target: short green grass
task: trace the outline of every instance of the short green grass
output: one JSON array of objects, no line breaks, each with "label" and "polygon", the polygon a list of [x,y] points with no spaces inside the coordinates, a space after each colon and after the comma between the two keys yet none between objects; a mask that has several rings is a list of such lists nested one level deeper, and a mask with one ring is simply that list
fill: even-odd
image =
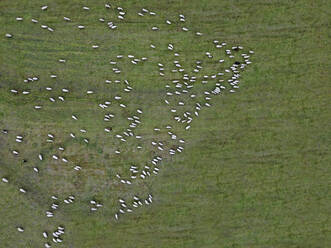
[{"label": "short green grass", "polygon": [[[122,6],[127,12],[126,22],[117,21],[113,12],[106,11],[103,1],[14,1],[2,0],[0,6],[0,127],[11,130],[8,135],[0,135],[0,177],[7,176],[10,180],[9,184],[0,183],[0,247],[43,247],[42,230],[51,230],[59,223],[67,228],[63,243],[57,247],[172,247],[265,247],[294,248],[329,247],[331,242],[330,199],[330,99],[329,24],[327,1],[240,0],[236,1],[205,0],[177,1],[138,1],[110,2],[115,6]],[[132,66],[127,60],[119,65],[123,73],[119,78],[129,80],[135,90],[130,97],[123,99],[131,110],[141,107],[144,111],[142,126],[137,129],[143,136],[142,145],[149,143],[153,137],[151,131],[155,126],[168,123],[170,116],[162,101],[165,93],[164,84],[168,78],[160,78],[157,71],[157,62],[170,63],[173,58],[166,48],[168,43],[173,43],[181,55],[180,59],[183,66],[190,66],[212,48],[214,39],[254,50],[253,62],[241,76],[241,89],[235,94],[213,97],[212,108],[203,110],[188,132],[178,130],[178,135],[187,141],[184,152],[165,163],[159,175],[135,186],[141,194],[153,192],[154,203],[122,218],[116,223],[113,217],[118,196],[129,196],[136,192],[113,182],[114,175],[135,161],[142,163],[152,155],[149,151],[137,152],[133,143],[121,145],[131,153],[117,157],[112,155],[115,147],[121,146],[117,141],[106,139],[103,130],[102,113],[95,107],[98,103],[116,95],[120,87],[111,88],[104,84],[105,79],[117,79],[108,63],[119,54],[150,58],[144,65]],[[55,152],[55,147],[45,141],[48,131],[56,135],[56,144],[66,146],[66,157],[85,168],[79,174],[61,164],[40,162],[36,156],[40,151],[48,157]],[[76,203],[58,210],[53,219],[46,219],[45,212],[51,203],[50,196],[54,191],[64,198],[74,191],[78,199]],[[205,34],[201,38],[167,27],[165,19],[173,20],[181,13],[186,16],[186,27]],[[116,113],[120,116],[112,124],[116,133],[127,127],[128,111]],[[71,90],[64,103],[51,104],[47,99],[52,96],[57,97],[64,86]],[[90,214],[87,202],[95,196],[105,204],[100,211]],[[119,27],[117,31],[110,31],[97,21],[101,16],[115,21]],[[135,14],[143,7],[155,11],[158,16],[140,18]],[[33,91],[28,97],[15,96],[8,91],[13,88]],[[38,75],[42,80],[28,85],[23,83],[24,77]],[[54,34],[41,29],[40,24],[47,24],[55,29]],[[211,63],[203,72],[210,75],[217,68]],[[26,136],[23,144],[14,143],[17,134]],[[18,186],[25,186],[29,191],[26,195],[18,194]],[[18,149],[21,153],[19,158],[12,157],[11,149]],[[32,172],[32,166],[39,166],[41,170],[39,177]],[[48,86],[55,88],[51,95],[41,90]],[[70,117],[73,112],[82,118],[74,123]],[[44,110],[33,111],[34,104],[43,104]],[[26,231],[22,234],[17,232],[16,225],[23,225]],[[79,137],[74,141],[68,137],[73,130]],[[156,33],[149,30],[154,24],[162,29]],[[93,89],[97,93],[89,96],[80,93]],[[74,22],[64,23],[63,16],[70,16]],[[48,12],[41,12],[40,6],[49,4]],[[92,9],[86,13],[80,8],[86,4]],[[80,127],[89,131],[85,136],[79,134]],[[80,24],[88,26],[84,31],[74,27]],[[59,58],[67,58],[67,64],[57,63]],[[4,38],[5,33],[15,34],[13,39]],[[48,78],[51,73],[59,75],[57,80]],[[21,15],[25,20],[20,23],[14,19]],[[87,146],[82,137],[89,137],[91,141]],[[152,43],[159,47],[154,51],[148,47]],[[91,48],[94,43],[101,46],[96,51]],[[39,24],[33,24],[31,18],[39,19]],[[27,164],[21,161],[27,157]]]}]

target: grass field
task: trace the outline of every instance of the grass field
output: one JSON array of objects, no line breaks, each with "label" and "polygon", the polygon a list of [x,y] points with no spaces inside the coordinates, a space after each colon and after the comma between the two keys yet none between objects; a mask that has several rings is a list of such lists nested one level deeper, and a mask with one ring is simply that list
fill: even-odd
[{"label": "grass field", "polygon": [[[327,1],[242,0],[234,1],[209,0],[111,1],[112,6],[122,6],[126,13],[125,21],[118,20],[114,10],[106,10],[104,1],[49,1],[25,0],[17,1],[1,0],[0,5],[0,129],[8,129],[8,134],[0,134],[0,178],[7,177],[10,183],[0,183],[0,247],[44,247],[43,230],[51,233],[58,224],[66,228],[62,244],[52,244],[52,247],[97,248],[120,247],[205,248],[233,247],[254,248],[304,248],[331,247],[331,205],[330,104],[330,8]],[[214,39],[255,51],[251,64],[241,74],[240,90],[233,94],[228,93],[211,98],[212,107],[203,109],[188,132],[173,123],[177,136],[186,140],[185,151],[165,160],[159,175],[129,186],[116,182],[116,173],[124,175],[132,163],[144,164],[156,153],[147,149],[154,137],[153,128],[168,124],[171,116],[164,102],[165,86],[172,76],[159,77],[157,63],[171,66],[175,56],[166,48],[171,42],[180,55],[178,59],[185,68],[193,65],[198,58],[206,62],[202,75],[211,75],[218,70],[215,63],[208,62],[204,52],[214,51]],[[103,112],[96,105],[119,94],[124,89],[122,84],[104,84],[105,80],[127,79],[133,88],[132,93],[123,96],[122,102],[128,105],[127,109],[113,108],[117,117],[110,124],[116,134],[126,129],[129,123],[125,118],[138,108],[143,109],[142,124],[136,129],[143,139],[125,143],[107,137],[104,131]],[[153,194],[153,203],[115,221],[114,214],[118,208],[118,197],[128,198],[137,193],[142,195]],[[56,193],[61,200],[73,193],[78,200],[67,206],[60,205],[53,218],[46,218],[45,213],[53,201],[49,197]],[[120,74],[115,75],[110,64],[120,54],[149,58],[145,62],[133,66],[128,59],[119,62]],[[71,161],[68,165],[50,159],[38,160],[39,152],[48,158],[57,153],[57,146],[65,146],[64,156]],[[91,213],[88,202],[92,199],[100,200],[105,205],[96,212]],[[138,17],[142,7],[156,12],[156,16]],[[118,25],[117,30],[110,30],[99,18],[110,20]],[[51,103],[47,98],[65,95],[65,102]],[[9,89],[30,90],[30,95],[12,94]],[[39,81],[27,83],[22,80],[38,75]],[[54,143],[46,142],[48,132],[55,135]],[[186,16],[185,24],[177,22],[179,13]],[[71,163],[83,166],[80,172],[73,171]],[[56,31],[50,32],[41,28],[41,24],[49,25]],[[14,142],[17,135],[25,136],[22,143]],[[24,195],[17,190],[22,186],[29,191]],[[15,227],[22,225],[26,230],[20,234]],[[190,31],[200,31],[204,36],[198,37]],[[42,110],[34,110],[33,105],[43,105]],[[76,122],[71,119],[72,113],[80,117]],[[116,147],[122,151],[120,155],[113,155]],[[64,22],[63,16],[71,17],[72,22]],[[32,172],[35,165],[41,170],[38,174]],[[40,11],[42,5],[49,5],[47,11]],[[167,133],[159,133],[158,138],[165,139]],[[12,154],[14,148],[20,152],[19,157]],[[85,30],[78,30],[77,25],[86,25]],[[159,31],[151,31],[151,26],[159,26]],[[45,92],[45,87],[53,87],[53,92]],[[71,91],[64,95],[61,88],[67,88]],[[175,21],[172,25],[165,24],[166,19]],[[65,64],[57,62],[61,57],[67,60]],[[86,95],[86,90],[93,90],[96,94]],[[189,32],[180,31],[182,26],[189,28]],[[11,39],[5,37],[6,32],[14,35]],[[70,138],[71,131],[77,135],[75,139]],[[89,11],[82,10],[83,6],[91,7]],[[86,134],[80,133],[81,128],[88,130]],[[37,19],[39,24],[32,23],[31,18]],[[15,17],[23,17],[23,21],[16,21]],[[142,145],[142,151],[136,149],[136,145]],[[51,74],[57,75],[56,79],[49,78]],[[224,56],[224,50],[215,53]],[[156,49],[151,49],[150,44],[156,45]],[[94,50],[91,45],[100,45]],[[84,138],[90,139],[87,145]]]}]

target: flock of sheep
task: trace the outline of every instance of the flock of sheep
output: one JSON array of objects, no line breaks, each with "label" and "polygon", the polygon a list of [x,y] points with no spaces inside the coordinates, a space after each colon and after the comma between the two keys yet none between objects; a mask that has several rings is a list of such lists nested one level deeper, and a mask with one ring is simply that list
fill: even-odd
[{"label": "flock of sheep", "polygon": [[[173,61],[155,62],[147,57],[137,57],[131,54],[125,55],[119,54],[109,61],[115,78],[104,81],[105,85],[112,85],[117,87],[117,94],[105,101],[97,103],[95,107],[102,112],[104,127],[103,131],[104,135],[118,140],[121,145],[113,151],[115,156],[120,156],[128,141],[135,140],[135,149],[139,150],[146,149],[152,152],[153,156],[147,159],[146,164],[131,164],[127,171],[123,170],[115,174],[111,179],[114,183],[126,185],[134,190],[139,180],[146,180],[152,176],[157,176],[165,163],[176,154],[183,152],[187,141],[177,135],[182,131],[188,131],[191,127],[193,121],[198,117],[201,110],[212,106],[212,97],[226,92],[235,93],[239,87],[241,72],[251,63],[250,58],[254,53],[251,49],[245,52],[242,46],[229,46],[225,41],[213,40],[214,51],[202,51],[201,59],[194,61],[193,68],[184,68],[183,62],[185,58],[177,49],[176,44],[169,42],[167,46],[168,53],[173,55]],[[144,112],[142,107],[135,108],[127,118],[129,122],[124,131],[115,133],[110,123],[119,116],[113,113],[114,108],[120,111],[128,108],[128,103],[124,102],[123,98],[134,90],[134,83],[124,79],[119,79],[122,74],[120,63],[127,58],[133,66],[148,63],[154,63],[165,88],[165,94],[161,100],[171,117],[166,125],[155,127],[151,131],[153,137],[149,145],[143,142],[144,137],[137,130],[142,124]],[[145,197],[134,194],[129,198],[122,197],[118,199],[118,208],[113,214],[115,222],[123,216],[132,213],[136,209],[153,203],[153,196],[150,191]],[[69,157],[62,156],[67,147],[59,145],[55,154],[44,154],[40,152],[34,155],[42,162],[56,161],[70,166],[77,173],[84,173],[84,167],[71,161]],[[109,29],[115,32],[121,32],[120,27],[126,18],[126,10],[122,7],[105,4],[105,8],[117,14],[117,21],[100,18],[96,22],[106,23]],[[53,202],[45,212],[45,217],[54,219],[56,210],[70,204],[74,204],[76,199],[75,192],[62,198],[53,193],[50,197]],[[52,232],[45,230],[41,235],[45,240],[44,247],[50,247],[57,243],[62,243],[65,232],[64,226],[59,226]],[[164,20],[165,24],[176,28],[180,27],[179,32],[194,33],[197,39],[202,39],[205,34],[186,26],[186,17],[180,13],[177,20]],[[61,89],[57,97],[51,96],[48,100],[54,104],[66,101],[66,97],[71,93],[70,85]],[[41,28],[56,34],[56,29],[40,22],[36,19],[27,20],[22,17],[16,17],[17,23],[30,21]],[[95,212],[108,206],[94,198],[87,203],[91,212]],[[15,139],[18,148],[10,150],[13,156],[20,158],[20,145],[24,140],[25,136],[18,134]],[[32,93],[32,90],[24,90],[11,87],[10,92],[15,95],[23,97]],[[137,18],[144,18],[144,16],[157,16],[158,14],[143,7],[137,14]],[[211,63],[219,67],[213,74],[204,74],[203,70]],[[32,111],[45,111],[42,102],[34,104],[31,108]],[[68,121],[79,122],[82,115],[72,112]],[[40,78],[36,76],[28,76],[23,83],[37,82]],[[0,175],[3,184],[11,184],[10,176]],[[54,143],[55,135],[50,131],[46,138],[48,143]],[[20,35],[9,32],[4,35],[14,43],[15,37]],[[29,194],[29,189],[19,185],[17,189],[21,194]],[[81,93],[87,95],[98,94],[95,90],[89,89]],[[62,17],[64,26],[68,22],[73,22],[72,18],[66,16]],[[157,32],[161,29],[156,25],[152,25],[149,32]],[[48,92],[56,91],[51,84],[42,90]],[[70,132],[67,136],[74,140],[79,136],[74,132]],[[78,130],[82,136],[90,131],[83,127]],[[9,128],[2,130],[3,135],[16,131]],[[34,165],[33,172],[39,174],[42,169]],[[66,64],[68,58],[59,58],[58,63]],[[78,24],[76,29],[89,29],[86,25]],[[42,6],[40,11],[51,11],[51,7]],[[82,6],[80,11],[94,11],[86,6]],[[16,226],[18,232],[24,232],[26,227]],[[57,79],[58,75],[51,73],[48,76],[52,79]],[[149,44],[150,49],[155,50],[159,49],[153,44]],[[98,49],[101,44],[94,44],[91,49]],[[91,139],[84,137],[84,142],[88,145]],[[171,80],[166,79],[166,75],[174,75]],[[223,57],[217,57],[221,52]],[[230,66],[225,66],[226,62]]]}]

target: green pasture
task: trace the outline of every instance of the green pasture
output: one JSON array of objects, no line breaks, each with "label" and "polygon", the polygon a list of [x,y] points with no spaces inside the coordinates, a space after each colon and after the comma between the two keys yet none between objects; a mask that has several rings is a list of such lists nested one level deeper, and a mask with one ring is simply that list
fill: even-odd
[{"label": "green pasture", "polygon": [[[66,228],[62,244],[53,244],[52,247],[93,248],[322,248],[331,247],[331,181],[330,40],[330,6],[327,1],[243,0],[232,1],[216,0],[140,0],[110,1],[113,7],[121,6],[126,12],[125,21],[117,20],[117,11],[105,9],[105,1],[25,0],[1,0],[0,5],[0,130],[9,129],[9,134],[0,133],[0,178],[6,177],[11,181],[7,184],[0,182],[0,248],[30,248],[44,247],[43,230],[51,231],[60,224]],[[241,73],[239,90],[235,94],[227,93],[212,97],[210,109],[204,107],[187,132],[173,121],[168,107],[164,105],[167,83],[179,76],[168,71],[175,58],[191,73],[196,60],[203,60],[203,75],[213,75],[230,65],[223,49],[215,50],[214,39],[228,43],[227,47],[242,45],[245,51],[254,50],[250,65]],[[155,136],[154,128],[169,124],[173,126],[178,137],[185,139],[185,151],[172,157],[168,156],[161,166],[159,175],[135,182],[130,186],[117,183],[114,176],[119,173],[125,176],[131,164],[148,162],[156,152],[151,150],[151,142]],[[105,126],[111,126],[113,133],[124,132],[129,123],[127,119],[137,108],[143,109],[142,123],[135,131],[144,138],[125,143],[109,138],[104,131]],[[116,222],[113,217],[118,208],[118,197],[130,197],[134,194],[144,195],[153,193],[153,203],[123,216]],[[117,118],[105,124],[102,111],[97,105],[121,93],[125,110],[117,106],[112,109]],[[45,214],[52,202],[50,196],[55,193],[62,199],[73,193],[78,200],[67,206],[60,205],[53,218],[46,218]],[[57,146],[65,146],[64,157],[84,168],[78,173],[71,166],[51,160],[40,161],[37,154],[41,153],[48,157],[57,152]],[[121,83],[106,84],[105,80],[129,80],[133,90],[128,94],[122,93],[125,85]],[[90,212],[88,202],[92,199],[98,199],[105,205],[95,213]],[[133,66],[126,56],[131,54],[137,58],[148,57],[146,61]],[[143,8],[156,12],[156,16],[139,17],[137,13]],[[12,94],[11,89],[32,91],[28,96]],[[114,22],[119,28],[111,30],[99,18]],[[65,102],[51,103],[47,98],[65,96]],[[165,64],[166,77],[159,76],[158,63]],[[114,74],[110,62],[117,61],[121,74]],[[211,79],[206,86],[196,86],[195,91],[211,90]],[[180,56],[176,58],[167,48],[171,42]],[[48,132],[56,136],[53,144],[46,142]],[[40,77],[38,81],[26,83],[22,80],[35,76]],[[184,24],[178,21],[178,14],[184,14],[187,20]],[[56,31],[50,32],[41,28],[41,23],[51,27]],[[16,135],[24,135],[21,145],[15,141]],[[209,61],[205,54],[208,50],[216,56]],[[193,101],[180,111],[193,110]],[[215,63],[220,57],[226,60],[224,66]],[[160,140],[168,137],[165,131],[157,135]],[[29,191],[24,195],[17,190],[22,186]],[[26,230],[20,234],[15,227],[22,225]],[[36,165],[40,170],[39,175],[32,171]],[[71,22],[64,22],[63,16],[71,17]],[[85,30],[79,30],[76,25],[86,25]],[[181,32],[181,27],[189,27],[189,32]],[[43,105],[42,110],[35,110],[34,105]],[[21,153],[18,157],[11,153],[15,149]],[[121,149],[121,155],[113,155],[116,149]],[[152,26],[158,26],[160,31],[151,31]],[[71,119],[73,113],[80,118],[76,121]],[[40,11],[43,5],[49,6],[47,11]],[[166,19],[173,20],[172,26],[165,23]],[[14,35],[11,39],[5,37],[6,32]],[[69,93],[60,92],[62,88],[69,88]],[[93,90],[95,94],[87,95],[86,90]],[[197,31],[204,33],[201,37],[194,35]],[[70,138],[71,131],[77,135],[75,139]],[[16,21],[15,17],[23,17],[23,22]],[[115,57],[120,54],[126,57],[120,60]],[[47,92],[44,87],[52,87],[53,91]],[[89,11],[82,10],[83,6],[91,7]],[[31,18],[37,19],[39,23],[32,23]],[[87,130],[86,134],[79,132],[82,128]],[[51,74],[57,75],[56,79],[49,78]],[[58,63],[63,57],[67,63]],[[100,45],[94,50],[91,45]],[[153,43],[157,49],[149,48]]]}]

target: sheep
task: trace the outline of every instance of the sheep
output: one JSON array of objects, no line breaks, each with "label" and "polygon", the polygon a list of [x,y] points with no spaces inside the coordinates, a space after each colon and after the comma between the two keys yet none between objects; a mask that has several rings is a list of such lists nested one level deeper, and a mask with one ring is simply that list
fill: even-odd
[{"label": "sheep", "polygon": [[45,230],[43,233],[43,237],[46,238],[48,238],[48,234]]},{"label": "sheep", "polygon": [[26,193],[27,191],[25,189],[21,188],[19,188],[19,191],[22,193]]},{"label": "sheep", "polygon": [[[221,82],[218,77],[224,75],[223,73],[218,73],[210,76],[204,75],[201,81],[202,84],[210,84],[212,79],[216,79],[217,83],[215,89],[211,91],[205,91],[203,97],[207,102],[196,104],[194,112],[186,112],[182,115],[177,116],[173,116],[174,120],[183,124],[184,129],[187,130],[191,127],[190,124],[194,116],[199,116],[199,112],[203,106],[209,107],[212,105],[207,101],[211,100],[211,95],[220,93],[225,87],[220,84]],[[189,93],[187,97],[194,98],[200,95],[188,92],[193,86],[193,82],[200,81],[200,76],[199,78],[183,73],[179,80],[171,80],[175,85],[169,85],[172,83],[166,85],[166,99],[164,99],[165,105],[170,105],[169,98],[174,98]],[[144,166],[144,170],[139,174],[139,169],[135,166],[130,167],[131,179],[135,179],[140,176],[143,180],[152,174],[150,172],[156,175],[159,173],[159,168],[155,166],[163,159],[160,157],[155,157],[150,161],[152,165],[148,166]],[[227,81],[230,85],[230,92],[234,92],[234,89],[239,88],[237,78],[234,74],[239,74],[239,69],[246,65],[250,64],[249,56],[246,54],[242,56],[245,60],[245,63],[234,64],[223,72],[233,73],[232,81]],[[129,117],[131,130],[124,131],[123,135],[115,135],[115,137],[126,143],[126,138],[131,136],[141,140],[142,135],[136,135],[132,130],[141,124],[140,118],[136,116]],[[181,146],[170,149],[164,146],[162,142],[158,142],[152,141],[152,145],[160,151],[166,150],[171,155],[182,152],[185,149]],[[132,209],[127,206],[123,200],[121,208],[115,215],[115,219],[118,220],[119,214],[123,214],[126,212],[132,212]],[[174,61],[172,73],[185,72],[183,67],[178,61]],[[184,139],[180,139],[170,130],[166,130],[172,140],[177,140],[181,144],[185,143]],[[147,61],[146,57],[137,60],[134,56],[129,54],[128,57],[134,65],[138,64],[142,61]],[[199,73],[203,69],[201,61],[197,61],[196,65],[193,69],[194,73]],[[93,204],[90,211],[95,211],[103,205],[91,199],[90,203]],[[117,7],[119,13],[118,18],[123,20],[126,14],[121,7]],[[227,44],[214,39],[213,43],[217,48],[221,48]],[[160,77],[165,75],[164,64],[158,63]],[[147,12],[151,15],[155,15],[155,13],[143,8],[138,15],[143,17]],[[136,207],[143,205],[138,197],[134,197],[135,201],[131,206]],[[104,121],[110,121],[115,116],[112,114],[104,114]],[[110,101],[97,105],[103,109],[110,107]],[[130,185],[131,181],[122,179],[117,173],[116,177],[120,179],[121,183]],[[185,106],[184,101],[173,101],[171,105]],[[150,194],[143,202],[148,205],[153,202]],[[126,80],[127,87],[123,89],[125,93],[129,93],[132,89]],[[73,202],[74,198],[69,197],[63,201],[68,204]],[[179,14],[180,22],[185,22],[185,15]],[[231,49],[225,50],[229,58],[232,58]],[[207,58],[213,58],[212,52],[205,52]],[[112,68],[113,72],[117,74],[121,72],[119,68]],[[103,131],[110,133],[113,128],[105,127]],[[42,25],[42,27],[52,32],[54,30],[46,25]],[[174,45],[169,42],[168,49],[174,51]],[[177,111],[173,106],[168,110],[172,113],[177,113]],[[232,47],[232,51],[236,51],[243,48],[238,46]],[[116,27],[111,21],[106,24],[111,28]],[[54,243],[60,243],[63,241],[58,237],[56,237]],[[94,94],[94,90],[87,90],[85,94]],[[79,171],[82,167],[75,165],[74,170]],[[53,217],[53,212],[48,212],[46,217]],[[123,108],[128,107],[119,101],[119,106]],[[173,24],[170,20],[164,20],[167,25]],[[121,96],[116,95],[114,100],[121,100]],[[22,143],[22,138],[16,138],[16,142]],[[116,66],[117,61],[110,61],[110,64]],[[11,93],[19,94],[18,90],[13,89]],[[62,93],[68,93],[69,89],[62,89]],[[105,8],[110,9],[111,4],[105,4]],[[49,100],[55,102],[56,97],[50,97]],[[139,114],[143,113],[140,108],[135,111]],[[72,115],[72,119],[78,120],[77,115]],[[86,27],[79,24],[78,29],[83,29]],[[65,59],[60,59],[59,63],[66,63]],[[161,128],[152,129],[157,132],[161,132]],[[69,162],[66,158],[62,157],[62,162]],[[113,83],[110,79],[104,82],[108,84]],[[114,154],[120,154],[120,150],[116,149]],[[38,173],[40,169],[33,167],[34,171]],[[71,21],[70,18],[64,17],[64,21]],[[154,25],[151,30],[160,30]],[[52,209],[57,209],[56,204],[52,204]],[[185,27],[180,27],[184,31],[190,31]],[[86,133],[86,129],[80,129],[81,133]],[[53,159],[59,159],[58,155],[53,155]],[[200,36],[203,34],[197,31],[195,35]],[[34,79],[28,78],[26,82],[34,81]],[[54,234],[58,236],[62,233],[56,231]],[[225,59],[219,59],[218,62],[223,63]],[[50,78],[58,78],[53,73]],[[169,124],[165,129],[173,129]],[[99,21],[105,22],[105,18],[100,18]],[[118,55],[117,59],[123,58],[123,55]],[[179,56],[179,53],[174,53],[175,58]],[[43,160],[42,155],[39,153],[39,159]],[[82,10],[91,10],[84,6]],[[98,48],[98,45],[92,45],[92,48]],[[47,87],[46,90],[51,91],[52,87]],[[171,91],[172,87],[176,87],[176,91]],[[151,44],[150,47],[156,49],[155,45]],[[60,101],[64,101],[63,97],[59,96]],[[75,138],[74,134],[70,133],[71,138]],[[120,80],[114,80],[115,83],[120,83]],[[28,91],[23,91],[22,94],[26,95]],[[88,138],[83,139],[88,144]],[[136,149],[142,149],[139,144]],[[50,143],[54,137],[50,137]]]},{"label": "sheep", "polygon": [[49,211],[46,211],[46,215],[48,218],[52,218],[54,216],[53,212]]},{"label": "sheep", "polygon": [[4,176],[2,179],[2,182],[7,183],[10,181],[6,178]]}]

